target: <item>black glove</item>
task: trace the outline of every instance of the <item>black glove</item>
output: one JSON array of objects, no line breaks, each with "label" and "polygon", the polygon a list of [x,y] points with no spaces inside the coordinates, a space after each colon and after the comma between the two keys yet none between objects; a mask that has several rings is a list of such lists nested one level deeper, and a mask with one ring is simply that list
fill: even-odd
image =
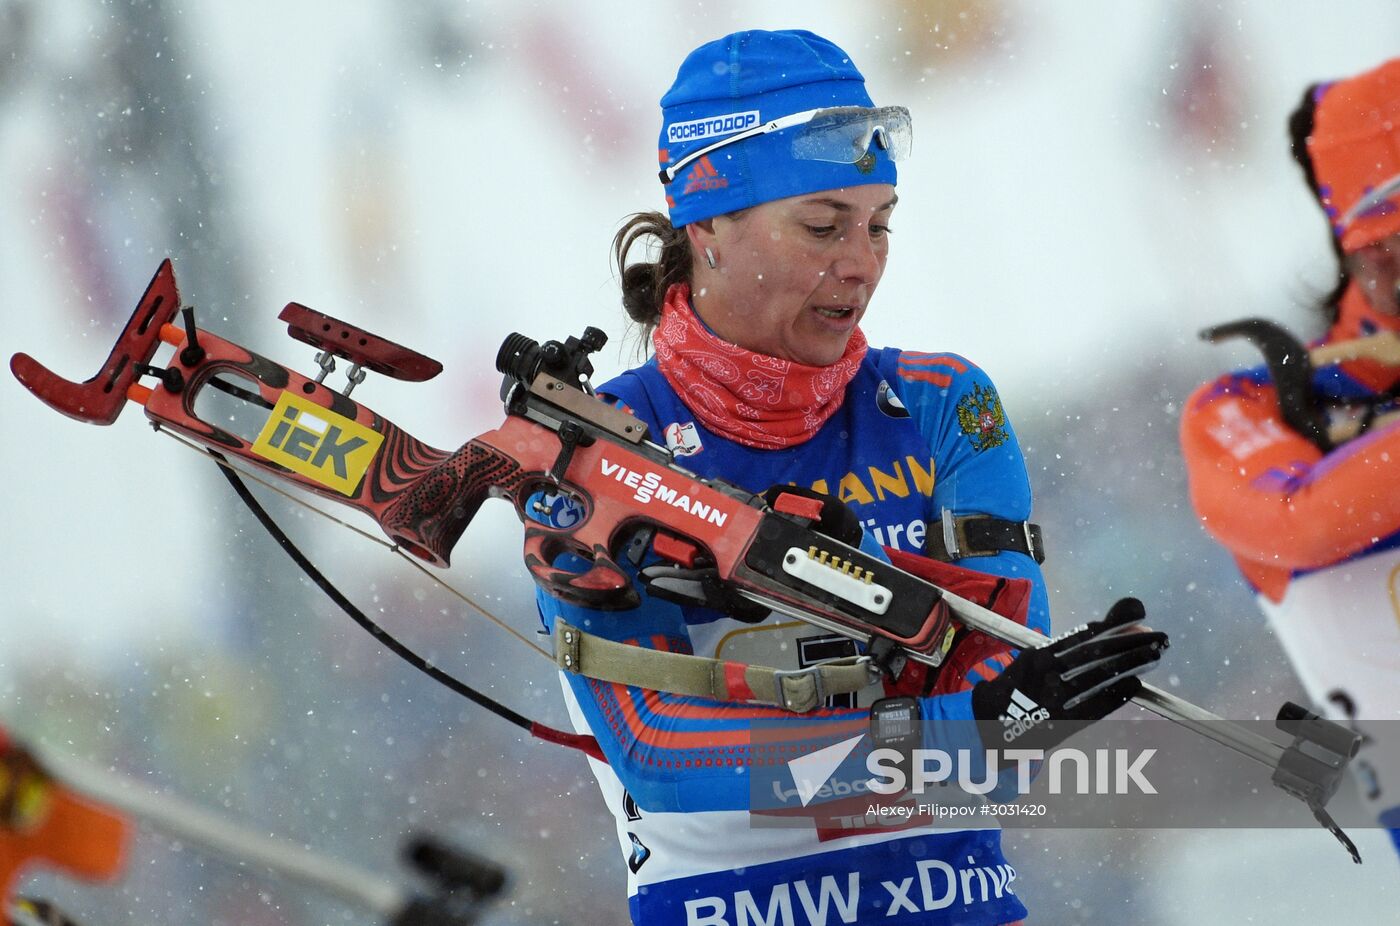
[{"label": "black glove", "polygon": [[1087,724],[1102,719],[1133,697],[1143,686],[1138,676],[1153,667],[1169,644],[1166,633],[1123,629],[1145,618],[1145,607],[1135,598],[1124,598],[1115,603],[1102,621],[1096,621],[1038,648],[1024,650],[997,678],[979,683],[972,688],[972,706],[985,747],[999,752],[1009,748],[1050,749]]}]

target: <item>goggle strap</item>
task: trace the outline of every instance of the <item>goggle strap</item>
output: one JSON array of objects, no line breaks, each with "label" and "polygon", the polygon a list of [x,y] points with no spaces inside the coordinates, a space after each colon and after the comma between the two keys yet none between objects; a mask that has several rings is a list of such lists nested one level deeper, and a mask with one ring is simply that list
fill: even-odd
[{"label": "goggle strap", "polygon": [[811,121],[822,109],[812,109],[777,118],[766,123],[719,140],[680,159],[677,163],[659,171],[662,184],[668,185],[685,165],[723,146],[759,135],[778,131]]}]

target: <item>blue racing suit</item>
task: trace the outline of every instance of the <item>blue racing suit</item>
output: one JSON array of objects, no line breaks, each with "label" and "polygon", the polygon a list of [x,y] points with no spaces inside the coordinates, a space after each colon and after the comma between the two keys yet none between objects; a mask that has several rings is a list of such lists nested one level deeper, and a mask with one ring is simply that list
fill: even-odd
[{"label": "blue racing suit", "polygon": [[[1012,888],[1015,872],[1002,855],[999,830],[918,828],[883,832],[836,833],[810,828],[755,827],[750,817],[750,737],[755,723],[849,722],[857,733],[867,726],[869,703],[882,696],[880,687],[830,699],[827,707],[802,716],[760,705],[673,695],[566,674],[565,693],[575,727],[596,737],[609,763],[592,762],[628,860],[630,906],[633,923],[715,926],[749,923],[1007,924],[1026,915]],[[852,507],[869,542],[917,553],[942,510],[1022,521],[1030,517],[1031,495],[1023,457],[993,384],[979,368],[956,355],[916,353],[887,348],[869,350],[835,414],[806,443],[779,450],[750,449],[711,432],[693,415],[653,361],[619,376],[598,389],[646,423],[654,440],[664,439],[684,468],[758,492],[779,484],[795,484],[833,495]],[[635,645],[791,669],[854,651],[852,642],[812,626],[772,616],[760,624],[741,623],[715,610],[644,597],[639,610],[601,613],[561,602],[541,590],[537,599],[546,629],[559,617],[594,634]],[[1028,625],[1048,635],[1048,601],[1039,566],[1026,554],[1005,551],[963,562],[981,572],[1031,581]],[[1001,670],[1010,658],[1002,655],[972,668],[961,691],[921,698],[924,720],[972,720],[970,685]]]}]

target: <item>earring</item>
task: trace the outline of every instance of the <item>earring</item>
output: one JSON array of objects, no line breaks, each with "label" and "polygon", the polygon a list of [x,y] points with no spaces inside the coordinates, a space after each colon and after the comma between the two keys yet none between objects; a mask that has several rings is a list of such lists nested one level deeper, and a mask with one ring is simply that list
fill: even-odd
[{"label": "earring", "polygon": [[706,261],[710,269],[716,269],[717,263],[715,256],[711,248],[705,246],[704,251]]}]

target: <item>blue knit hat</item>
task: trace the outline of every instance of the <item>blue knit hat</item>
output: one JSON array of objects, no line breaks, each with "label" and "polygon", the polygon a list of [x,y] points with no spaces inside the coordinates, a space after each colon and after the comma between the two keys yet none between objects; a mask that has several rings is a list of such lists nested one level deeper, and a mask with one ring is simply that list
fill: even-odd
[{"label": "blue knit hat", "polygon": [[[841,48],[809,31],[742,31],[700,46],[685,59],[670,90],[661,99],[663,122],[659,144],[659,164],[664,169],[723,138],[785,116],[828,107],[873,107],[862,75]],[[676,227],[777,199],[830,189],[867,184],[896,184],[896,169],[890,152],[875,144],[857,164],[798,158],[793,153],[794,128],[753,136],[722,147],[687,165],[665,186],[671,222]]]}]

